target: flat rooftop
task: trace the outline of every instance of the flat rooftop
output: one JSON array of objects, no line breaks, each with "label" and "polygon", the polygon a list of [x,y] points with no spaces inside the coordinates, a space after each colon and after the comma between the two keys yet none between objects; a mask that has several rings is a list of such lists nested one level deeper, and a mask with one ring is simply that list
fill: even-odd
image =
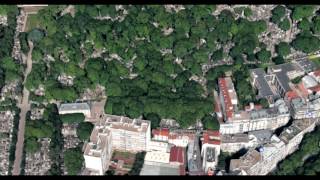
[{"label": "flat rooftop", "polygon": [[244,142],[242,143],[247,143],[249,142],[249,138],[247,134],[225,134],[221,135],[221,140],[222,144],[227,143],[239,143]]},{"label": "flat rooftop", "polygon": [[280,134],[279,138],[286,143],[287,143],[298,134],[305,129],[310,126],[313,122],[313,120],[309,119],[303,119],[299,120],[294,120],[292,125],[288,127]]},{"label": "flat rooftop", "polygon": [[252,167],[254,165],[260,161],[261,157],[260,153],[256,150],[255,149],[251,149],[243,156],[239,158],[241,159],[232,159],[230,162],[230,171],[238,170],[241,169],[246,171]]},{"label": "flat rooftop", "polygon": [[88,103],[64,103],[66,104],[61,104],[59,108],[59,112],[63,111],[67,111],[82,110],[90,110],[90,105],[89,107]]},{"label": "flat rooftop", "polygon": [[167,164],[163,163],[159,163],[153,162],[155,163],[144,163],[143,167],[140,173],[140,175],[176,175],[176,176],[180,175],[180,170],[179,166],[174,166]]},{"label": "flat rooftop", "polygon": [[131,119],[127,117],[122,116],[118,116],[112,115],[106,114],[108,115],[105,115],[102,121],[104,121],[101,123],[105,123],[105,125],[113,129],[121,129],[129,131],[138,132],[147,132],[148,128],[150,125],[150,121],[146,120],[136,119]]},{"label": "flat rooftop", "polygon": [[308,73],[317,69],[317,68],[316,64],[312,61],[308,60],[308,58],[304,58],[306,59],[297,60],[296,63],[297,65],[307,73]]}]

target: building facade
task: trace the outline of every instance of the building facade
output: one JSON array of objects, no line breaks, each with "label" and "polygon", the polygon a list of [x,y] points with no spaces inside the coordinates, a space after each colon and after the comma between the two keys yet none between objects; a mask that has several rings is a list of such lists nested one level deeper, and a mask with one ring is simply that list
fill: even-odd
[{"label": "building facade", "polygon": [[290,116],[289,110],[285,103],[281,98],[275,102],[275,106],[271,108],[267,109],[255,110],[248,112],[244,111],[240,111],[235,114],[231,121],[225,122],[220,122],[220,134],[236,134],[241,133],[266,129],[274,130],[288,123]]},{"label": "building facade", "polygon": [[137,119],[130,119],[126,117],[120,116],[109,115],[105,115],[103,119],[100,123],[101,124],[102,124],[108,129],[112,132],[112,136],[113,148],[122,151],[128,151],[132,152],[147,151],[147,149],[148,145],[151,140],[151,132],[150,121]]},{"label": "building facade", "polygon": [[279,137],[273,135],[270,142],[263,145],[258,148],[258,150],[252,148],[243,156],[239,159],[235,159],[231,160],[230,165],[230,172],[243,171],[249,175],[266,175],[270,172],[276,168],[278,162],[282,160],[287,156],[295,151],[299,146],[305,133],[313,131],[318,120],[310,119],[303,119],[301,120],[294,120],[292,125],[291,125],[282,132]]}]

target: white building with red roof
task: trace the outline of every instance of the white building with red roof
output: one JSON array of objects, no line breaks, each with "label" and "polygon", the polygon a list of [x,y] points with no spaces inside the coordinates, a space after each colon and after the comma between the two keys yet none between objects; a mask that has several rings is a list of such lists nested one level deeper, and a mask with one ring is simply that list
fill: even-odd
[{"label": "white building with red roof", "polygon": [[169,137],[169,129],[165,128],[161,128],[159,129],[153,129],[152,132],[153,138],[151,139],[158,141],[163,141],[167,142]]},{"label": "white building with red roof", "polygon": [[214,170],[216,169],[216,166],[218,162],[218,158],[220,153],[220,146],[221,142],[220,137],[220,132],[218,131],[214,131],[208,130],[203,133],[202,142],[201,155],[203,158],[203,162],[202,166],[205,173],[209,173],[208,172],[209,169]]},{"label": "white building with red roof", "polygon": [[237,107],[238,101],[236,92],[234,88],[234,86],[230,77],[227,77],[223,78],[219,78],[218,81],[219,91],[220,100],[223,112],[225,122],[226,121],[230,121],[232,118],[234,114],[234,112]]}]

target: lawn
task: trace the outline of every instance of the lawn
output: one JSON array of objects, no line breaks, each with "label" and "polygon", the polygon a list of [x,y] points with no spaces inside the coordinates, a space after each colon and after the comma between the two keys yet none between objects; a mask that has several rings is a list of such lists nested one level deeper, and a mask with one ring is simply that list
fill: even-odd
[{"label": "lawn", "polygon": [[32,29],[39,27],[37,14],[30,14],[29,16],[28,14],[27,24],[26,22],[26,27],[25,31],[27,32]]}]

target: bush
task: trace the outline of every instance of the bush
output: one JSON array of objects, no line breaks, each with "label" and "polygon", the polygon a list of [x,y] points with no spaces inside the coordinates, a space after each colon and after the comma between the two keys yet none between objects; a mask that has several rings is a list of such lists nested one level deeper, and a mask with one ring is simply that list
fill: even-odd
[{"label": "bush", "polygon": [[74,113],[72,114],[66,114],[60,115],[60,117],[63,123],[71,124],[72,123],[79,123],[84,121],[85,117],[82,113]]}]

